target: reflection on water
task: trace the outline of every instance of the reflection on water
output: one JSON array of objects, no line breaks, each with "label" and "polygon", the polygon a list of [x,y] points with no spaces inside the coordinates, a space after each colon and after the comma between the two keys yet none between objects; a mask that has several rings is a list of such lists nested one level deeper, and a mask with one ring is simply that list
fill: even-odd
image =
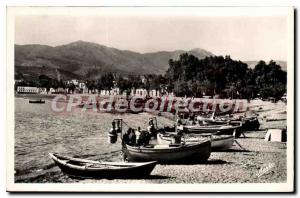
[{"label": "reflection on water", "polygon": [[[15,98],[15,167],[16,175],[21,175],[28,172],[32,172],[47,168],[54,162],[48,157],[48,152],[56,152],[67,155],[76,156],[99,160],[103,159],[107,161],[116,159],[110,158],[110,154],[121,150],[120,144],[109,144],[107,141],[107,134],[111,126],[111,121],[115,118],[123,118],[131,127],[146,127],[148,119],[152,115],[146,114],[120,114],[98,113],[92,112],[86,113],[78,111],[60,114],[56,113],[51,110],[51,103],[47,99],[45,104],[32,104],[28,103],[28,99],[19,98]],[[160,117],[160,123],[165,124],[171,124],[171,121]]]}]

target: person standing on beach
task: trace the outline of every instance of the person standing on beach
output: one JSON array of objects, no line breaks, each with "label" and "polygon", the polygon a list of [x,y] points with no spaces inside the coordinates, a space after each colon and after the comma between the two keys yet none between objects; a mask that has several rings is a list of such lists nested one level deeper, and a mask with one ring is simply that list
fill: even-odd
[{"label": "person standing on beach", "polygon": [[137,138],[137,142],[139,146],[144,145],[144,146],[149,144],[150,140],[150,135],[148,131],[140,131],[140,135],[138,139]]},{"label": "person standing on beach", "polygon": [[135,145],[136,143],[136,136],[134,131],[135,130],[131,128],[130,132],[129,133],[129,144],[131,145]]},{"label": "person standing on beach", "polygon": [[174,137],[174,143],[176,144],[180,144],[181,142],[182,137],[183,135],[183,131],[181,130],[177,130],[177,133]]},{"label": "person standing on beach", "polygon": [[126,133],[123,134],[122,139],[122,144],[124,147],[127,143],[128,145],[130,141],[129,142],[129,137],[130,129],[132,128],[129,128]]},{"label": "person standing on beach", "polygon": [[139,126],[135,133],[136,134],[136,138],[138,144],[139,142],[139,141],[141,133],[141,129]]},{"label": "person standing on beach", "polygon": [[150,119],[149,122],[148,131],[151,137],[156,137],[156,132],[157,132],[153,122],[153,119]]}]

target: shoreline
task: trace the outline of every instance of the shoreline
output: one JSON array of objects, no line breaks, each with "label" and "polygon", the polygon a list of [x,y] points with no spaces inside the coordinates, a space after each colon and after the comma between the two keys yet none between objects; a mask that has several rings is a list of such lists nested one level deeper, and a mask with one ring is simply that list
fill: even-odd
[{"label": "shoreline", "polygon": [[[94,160],[119,161],[121,160],[119,143],[112,145],[107,143],[107,134],[110,128],[110,122],[115,118],[122,118],[131,126],[135,128],[139,126],[146,128],[148,119],[154,115],[145,112],[137,114],[132,114],[128,113],[122,114],[101,113],[91,114],[85,114],[78,112],[71,112],[67,114],[49,114],[44,106],[36,105],[35,109],[27,108],[28,104],[27,100],[19,99],[14,101],[16,102],[16,110],[15,115],[16,119],[15,136],[16,134],[15,155],[15,182],[20,183],[51,183],[55,182],[72,183],[87,183],[91,182],[100,183],[190,183],[242,183],[285,182],[287,173],[286,166],[286,143],[264,141],[264,137],[266,133],[266,128],[275,127],[286,127],[286,120],[282,120],[267,122],[267,120],[260,120],[261,126],[260,131],[246,132],[246,138],[238,138],[237,141],[243,148],[241,148],[236,142],[234,147],[228,151],[218,152],[213,152],[207,163],[190,165],[158,165],[153,171],[150,177],[142,180],[109,180],[105,179],[95,180],[84,180],[72,179],[62,173],[59,168],[54,165],[52,161],[47,155],[50,152],[59,152],[66,155],[80,157]],[[276,104],[265,102],[258,103],[252,102],[250,108],[251,111],[257,111],[261,106],[263,111],[258,112],[263,119],[264,115],[268,117],[278,115],[281,120],[286,115],[286,107],[282,104]],[[268,163],[275,163],[270,172],[266,173],[259,177],[256,176],[260,169],[268,165]],[[163,116],[158,116],[158,123],[160,126],[167,125],[172,125],[173,121]]]}]

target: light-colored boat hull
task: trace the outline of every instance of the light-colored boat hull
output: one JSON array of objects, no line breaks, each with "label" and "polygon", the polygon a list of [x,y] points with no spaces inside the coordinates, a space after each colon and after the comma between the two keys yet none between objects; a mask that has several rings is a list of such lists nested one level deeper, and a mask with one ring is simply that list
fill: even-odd
[{"label": "light-colored boat hull", "polygon": [[160,144],[161,148],[157,148],[133,147],[126,145],[126,148],[123,148],[123,151],[129,161],[151,161],[166,162],[170,162],[190,160],[199,160],[201,161],[206,160],[209,158],[211,151],[211,142],[209,141],[204,141],[204,142],[186,145],[182,145],[177,147],[171,147],[165,146],[165,148],[163,148]]},{"label": "light-colored boat hull", "polygon": [[[212,137],[212,141],[211,146],[213,151],[220,150],[225,150],[229,149],[233,146],[234,140],[234,136],[232,135],[223,135],[217,136],[219,135],[213,135]],[[172,137],[168,136],[164,136],[160,134],[158,134],[157,138],[158,144],[159,144],[167,145],[173,142]],[[197,137],[192,137],[184,138],[183,140],[186,144],[190,144],[190,143],[194,144],[200,141],[203,141],[203,137],[199,136]]]}]

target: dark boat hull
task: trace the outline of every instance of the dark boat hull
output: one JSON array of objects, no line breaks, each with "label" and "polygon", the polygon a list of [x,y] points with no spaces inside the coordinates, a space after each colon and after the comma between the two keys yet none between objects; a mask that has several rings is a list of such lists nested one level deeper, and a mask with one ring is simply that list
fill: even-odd
[{"label": "dark boat hull", "polygon": [[[86,168],[84,169],[73,166],[67,165],[57,160],[52,158],[57,166],[62,170],[62,172],[72,177],[83,178],[110,178],[114,179],[119,178],[117,179],[138,178],[143,178],[149,176],[156,164],[156,162],[142,163],[139,165],[134,166],[115,169],[91,168]],[[78,163],[82,163],[79,160]],[[75,162],[71,162],[75,164],[77,163]]]},{"label": "dark boat hull", "polygon": [[163,149],[150,148],[140,147],[132,147],[127,145],[123,147],[123,151],[126,157],[129,161],[157,161],[161,163],[184,162],[196,160],[194,161],[203,161],[207,160],[210,156],[211,152],[211,142],[209,141],[205,141],[205,142],[194,144],[187,145],[183,145],[176,147],[173,148],[171,147]]},{"label": "dark boat hull", "polygon": [[44,102],[46,101],[38,101],[40,100],[37,101],[33,100],[29,100],[29,103],[42,104],[46,103]]}]

